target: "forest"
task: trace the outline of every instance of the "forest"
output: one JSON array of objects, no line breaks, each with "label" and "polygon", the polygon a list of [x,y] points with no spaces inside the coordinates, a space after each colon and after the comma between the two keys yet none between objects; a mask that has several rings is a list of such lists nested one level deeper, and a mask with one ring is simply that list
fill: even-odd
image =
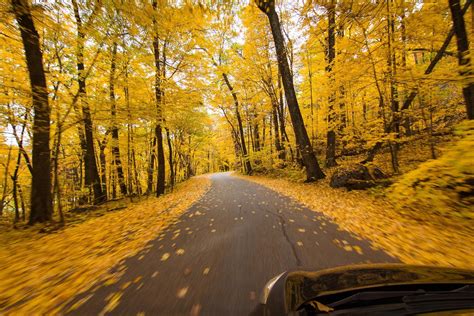
[{"label": "forest", "polygon": [[[474,72],[470,56],[474,39],[474,8],[471,0],[307,0],[291,1],[259,0],[0,0],[0,312],[63,314],[65,308],[76,309],[93,295],[70,306],[72,298],[98,282],[114,285],[126,269],[103,274],[128,257],[151,251],[148,243],[187,218],[203,216],[212,209],[225,210],[211,194],[229,192],[237,213],[231,222],[240,223],[260,210],[241,206],[253,197],[265,205],[274,205],[255,189],[249,193],[243,183],[257,183],[322,214],[311,221],[324,221],[319,227],[326,234],[324,216],[339,227],[405,263],[447,265],[473,269],[474,177]],[[333,235],[332,246],[361,256],[371,251]],[[126,287],[142,281],[140,276],[109,297],[103,313],[115,310]],[[189,252],[175,243],[172,250],[158,256],[162,265]],[[188,227],[175,230],[172,241],[198,232]],[[297,241],[292,249],[299,263],[296,249],[306,249],[308,242]],[[223,234],[210,218],[210,235]],[[185,298],[190,287],[180,287],[176,298]],[[201,273],[204,278],[215,268],[208,266]],[[294,231],[302,234],[311,230],[302,226]],[[281,227],[294,223],[292,218],[279,223]],[[312,223],[306,214],[300,223]],[[33,267],[38,279],[30,277]]]},{"label": "forest", "polygon": [[[9,222],[64,221],[64,214],[85,205],[97,204],[127,196],[160,195],[173,189],[175,184],[197,174],[237,169],[244,173],[274,173],[293,178],[316,182],[340,167],[352,163],[343,173],[366,172],[366,166],[395,179],[395,199],[418,198],[446,189],[462,194],[457,200],[432,202],[443,204],[442,210],[462,212],[472,206],[472,123],[474,102],[469,43],[473,34],[471,1],[428,2],[410,1],[307,1],[277,4],[265,0],[258,4],[234,1],[213,2],[127,1],[41,1],[30,3],[25,0],[2,4],[1,48],[1,189],[0,218]],[[365,179],[348,179],[353,188],[371,186]]]}]

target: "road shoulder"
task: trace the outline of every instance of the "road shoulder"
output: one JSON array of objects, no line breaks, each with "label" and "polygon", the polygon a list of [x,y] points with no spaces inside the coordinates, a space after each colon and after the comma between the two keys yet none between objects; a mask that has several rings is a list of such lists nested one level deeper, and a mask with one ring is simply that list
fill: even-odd
[{"label": "road shoulder", "polygon": [[474,252],[472,248],[474,241],[474,230],[466,228],[440,226],[436,223],[417,221],[396,210],[389,202],[382,198],[360,191],[349,192],[343,189],[332,189],[325,182],[308,184],[261,176],[244,176],[234,172],[234,176],[263,185],[281,194],[296,200],[309,208],[323,213],[341,228],[360,238],[370,240],[373,246],[383,250],[407,264],[417,264],[451,266],[470,269],[474,268]]}]

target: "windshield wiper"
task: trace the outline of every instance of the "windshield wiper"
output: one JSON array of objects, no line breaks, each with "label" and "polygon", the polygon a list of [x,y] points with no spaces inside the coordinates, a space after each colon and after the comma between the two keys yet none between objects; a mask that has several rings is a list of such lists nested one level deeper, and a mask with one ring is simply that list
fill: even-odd
[{"label": "windshield wiper", "polygon": [[423,294],[427,293],[423,290],[418,290],[414,291],[382,291],[360,292],[352,295],[343,299],[333,302],[326,304],[331,307],[336,309],[341,306],[349,304],[354,304],[366,302],[373,302],[377,300],[404,297],[410,295]]},{"label": "windshield wiper", "polygon": [[[365,313],[369,312],[377,315],[386,314],[409,315],[425,313],[446,310],[454,310],[474,308],[474,285],[466,285],[450,291],[429,291],[421,289],[406,291],[375,291],[359,292],[342,299],[331,302],[324,301],[324,304],[332,309],[330,315],[337,315]],[[317,297],[313,302],[319,301]]]},{"label": "windshield wiper", "polygon": [[474,286],[469,285],[452,291],[446,292],[431,292],[421,295],[410,295],[403,297],[402,301],[404,302],[407,307],[407,311],[414,313],[423,313],[452,308],[461,309],[470,308],[474,308]]}]

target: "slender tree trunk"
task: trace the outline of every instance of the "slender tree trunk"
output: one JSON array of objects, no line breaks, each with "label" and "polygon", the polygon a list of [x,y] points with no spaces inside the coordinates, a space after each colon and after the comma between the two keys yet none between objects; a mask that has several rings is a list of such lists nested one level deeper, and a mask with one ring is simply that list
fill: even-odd
[{"label": "slender tree trunk", "polygon": [[254,138],[254,141],[255,145],[254,145],[256,153],[258,151],[260,151],[261,147],[260,140],[259,125],[257,120],[256,119],[255,114],[254,116],[255,121],[253,129]]},{"label": "slender tree trunk", "polygon": [[100,181],[97,165],[94,145],[93,128],[92,118],[86,95],[86,79],[84,59],[84,49],[85,35],[77,1],[73,0],[72,2],[77,26],[77,63],[78,76],[79,96],[81,100],[85,135],[85,160],[86,184],[92,186],[94,198],[93,200],[94,204],[100,203],[106,200]]},{"label": "slender tree trunk", "polygon": [[20,137],[18,140],[19,149],[16,162],[15,168],[11,178],[13,186],[13,196],[15,211],[15,223],[19,221],[20,217],[19,207],[18,202],[18,192],[21,198],[22,218],[23,222],[25,219],[25,207],[21,192],[21,189],[18,182],[18,176],[21,163],[22,152],[20,148],[22,147],[26,125],[26,114],[25,116],[25,120],[22,126]]},{"label": "slender tree trunk", "polygon": [[337,165],[336,160],[336,136],[335,129],[336,121],[334,105],[336,101],[336,91],[334,90],[335,82],[335,76],[333,71],[335,59],[335,43],[336,39],[335,34],[336,23],[335,18],[335,1],[331,0],[330,6],[328,8],[328,37],[327,60],[326,72],[328,73],[330,80],[330,94],[328,98],[328,108],[327,121],[328,127],[327,136],[326,159],[326,167],[333,167]]},{"label": "slender tree trunk", "polygon": [[[157,174],[156,195],[157,197],[165,193],[165,163],[163,143],[162,126],[163,121],[162,104],[161,78],[160,63],[159,39],[157,33],[156,18],[153,18],[154,31],[155,33],[153,37],[153,46],[155,69],[155,96],[157,116],[157,121],[155,127],[155,134],[157,145]],[[153,8],[156,13],[157,11],[157,1],[155,0],[153,2]]]},{"label": "slender tree trunk", "polygon": [[128,81],[128,62],[125,71],[125,84],[123,89],[126,103],[127,111],[127,173],[128,187],[127,187],[129,194],[134,192],[133,184],[134,180],[137,188],[137,193],[139,184],[137,183],[136,179],[133,175],[134,165],[133,161],[134,149],[132,148],[133,140],[133,135],[132,118],[130,106],[129,84]]},{"label": "slender tree trunk", "polygon": [[165,128],[166,132],[167,141],[168,147],[168,156],[170,171],[170,187],[173,188],[175,183],[175,177],[174,170],[173,165],[174,167],[173,154],[173,150],[172,145],[170,132],[168,128]]},{"label": "slender tree trunk", "polygon": [[[6,200],[8,189],[8,177],[9,169],[11,158],[12,147],[10,146],[9,145],[8,151],[6,164],[3,166],[5,167],[3,179],[3,188],[2,195],[0,201],[0,218],[3,214],[3,210],[6,204],[5,202]],[[21,157],[20,155],[17,156]]]},{"label": "slender tree trunk", "polygon": [[[461,9],[460,0],[449,0],[449,5],[453,22],[454,33],[456,34],[458,55],[458,63],[461,68],[460,74],[463,78],[463,88],[462,90],[465,102],[467,117],[470,120],[474,119],[474,84],[470,77],[472,77],[471,60],[469,52],[469,44],[463,13]],[[467,1],[471,3],[471,0]]]},{"label": "slender tree trunk", "polygon": [[389,72],[390,95],[392,118],[393,123],[390,131],[395,132],[396,141],[390,142],[392,168],[395,173],[399,172],[398,154],[399,150],[399,145],[398,140],[400,136],[400,121],[398,87],[395,79],[396,73],[396,60],[395,49],[393,49],[395,28],[395,16],[392,12],[392,6],[393,0],[387,0],[387,12],[388,48],[387,63]]},{"label": "slender tree trunk", "polygon": [[275,2],[266,0],[259,0],[257,3],[262,12],[266,14],[269,20],[275,44],[278,61],[278,65],[281,73],[286,98],[295,134],[297,145],[302,155],[303,162],[306,168],[306,173],[307,181],[314,181],[326,177],[320,167],[312,148],[304,123],[299,107],[290,70],[280,23],[279,18],[275,9]]},{"label": "slender tree trunk", "polygon": [[50,108],[48,100],[48,93],[47,86],[43,64],[43,57],[39,40],[39,36],[36,30],[31,13],[28,0],[12,0],[12,7],[20,29],[30,81],[32,94],[32,100],[34,111],[32,146],[32,160],[33,168],[31,190],[31,206],[29,224],[33,224],[51,220],[52,214],[51,173],[51,155],[49,146],[50,134]]},{"label": "slender tree trunk", "polygon": [[115,86],[116,55],[117,53],[117,43],[114,42],[113,45],[112,50],[111,67],[109,85],[109,93],[111,105],[112,133],[111,131],[112,141],[112,152],[117,174],[120,190],[121,195],[127,195],[127,187],[125,182],[125,178],[121,159],[119,143],[119,131],[118,124],[116,116],[117,109],[116,109]]},{"label": "slender tree trunk", "polygon": [[135,184],[136,184],[137,194],[140,195],[142,194],[142,188],[141,186],[139,174],[137,166],[136,159],[135,149],[132,149],[132,158],[134,174]]},{"label": "slender tree trunk", "polygon": [[285,152],[281,145],[281,142],[279,132],[279,126],[277,110],[278,104],[274,102],[272,102],[272,118],[274,134],[275,150],[277,151],[278,157],[279,159],[284,160],[285,160]]},{"label": "slender tree trunk", "polygon": [[20,202],[22,213],[22,218],[21,216],[22,221],[25,221],[26,219],[26,209],[25,200],[23,194],[22,188],[20,184],[19,183],[17,184],[18,190],[18,194],[20,198]]},{"label": "slender tree trunk", "polygon": [[287,136],[286,130],[285,117],[285,111],[283,94],[283,90],[281,82],[281,74],[279,70],[278,72],[278,79],[279,101],[277,105],[276,106],[277,115],[279,124],[280,133],[279,134],[280,136],[281,146],[283,154],[283,159],[286,160],[285,137],[290,151],[290,156],[293,161],[293,154],[292,150],[291,145]]},{"label": "slender tree trunk", "polygon": [[243,126],[242,120],[239,107],[239,103],[236,92],[230,82],[226,73],[222,73],[222,75],[226,85],[231,93],[234,101],[234,109],[238,125],[238,129],[240,140],[240,144],[243,157],[244,165],[244,170],[246,174],[252,174],[252,167],[249,159],[248,154]]},{"label": "slender tree trunk", "polygon": [[[10,124],[12,128],[12,131],[18,146],[20,152],[24,159],[29,171],[32,176],[33,174],[33,169],[32,164],[30,160],[30,158],[24,147],[23,143],[24,127],[28,118],[28,111],[26,111],[23,120],[21,137],[19,137],[16,130],[16,126],[11,119]],[[10,105],[11,104],[7,103],[7,106],[10,111]]]},{"label": "slender tree trunk", "polygon": [[20,215],[18,200],[18,188],[17,190],[18,184],[17,179],[16,179],[12,177],[13,190],[12,188],[14,206],[15,210],[14,223],[15,225],[18,221],[19,223]]},{"label": "slender tree trunk", "polygon": [[60,121],[59,111],[57,114],[57,120],[58,122],[56,134],[56,139],[54,148],[53,175],[54,175],[53,192],[56,198],[57,207],[59,218],[60,223],[63,224],[65,223],[65,220],[62,207],[61,196],[61,191],[59,179],[59,154],[61,143],[62,129],[62,125]]},{"label": "slender tree trunk", "polygon": [[[340,83],[339,88],[339,102],[338,100],[339,108],[339,117],[338,130],[341,134],[342,133],[348,125],[348,118],[346,106],[346,97],[345,99],[346,92],[346,88],[343,83]],[[344,25],[340,25],[337,32],[337,37],[335,38],[342,40],[344,37]],[[341,55],[342,51],[338,49],[337,56]],[[355,125],[354,119],[352,119],[352,125]],[[352,111],[352,118],[354,118],[354,111]]]},{"label": "slender tree trunk", "polygon": [[165,163],[163,143],[162,127],[160,123],[155,126],[155,133],[157,145],[157,183],[156,196],[159,196],[165,193]]},{"label": "slender tree trunk", "polygon": [[313,76],[312,67],[311,56],[309,50],[310,49],[306,49],[306,56],[308,72],[309,91],[310,97],[310,108],[311,128],[311,143],[314,148],[315,135],[314,124],[314,107],[313,86]]},{"label": "slender tree trunk", "polygon": [[187,175],[187,178],[189,178],[195,175],[195,170],[192,165],[192,160],[193,162],[191,151],[191,137],[189,134],[188,139],[188,147],[187,145],[188,150],[186,154]]},{"label": "slender tree trunk", "polygon": [[147,173],[148,177],[147,178],[147,194],[149,194],[154,191],[153,190],[153,181],[155,165],[156,149],[156,137],[154,134],[151,141],[150,142],[149,161]]},{"label": "slender tree trunk", "polygon": [[99,144],[99,156],[100,170],[100,174],[102,190],[105,195],[107,195],[107,188],[106,167],[106,158],[105,151],[107,143],[107,134]]}]

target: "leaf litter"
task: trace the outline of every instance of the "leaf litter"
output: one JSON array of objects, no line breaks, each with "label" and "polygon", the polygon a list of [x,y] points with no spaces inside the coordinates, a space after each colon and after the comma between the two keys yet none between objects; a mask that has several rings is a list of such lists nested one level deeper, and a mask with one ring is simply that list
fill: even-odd
[{"label": "leaf litter", "polygon": [[[233,175],[265,186],[306,206],[310,209],[322,213],[342,229],[351,233],[357,239],[365,239],[371,241],[373,249],[381,249],[405,263],[444,266],[451,266],[470,269],[474,269],[474,226],[467,222],[447,222],[442,218],[421,214],[416,218],[407,215],[400,211],[385,198],[362,191],[347,191],[343,189],[330,188],[326,180],[315,183],[299,183],[274,177]],[[362,248],[352,246],[350,250],[346,247],[348,251],[355,251],[362,255]],[[325,233],[324,226],[319,228]],[[343,248],[348,245],[341,244]],[[323,218],[318,215],[318,219]]]},{"label": "leaf litter", "polygon": [[[38,234],[32,230],[4,232],[0,236],[0,303],[3,313],[28,315],[39,314],[60,314],[66,305],[79,294],[95,288],[101,283],[112,284],[117,282],[126,270],[126,266],[120,266],[124,259],[136,255],[145,248],[148,242],[158,237],[161,232],[178,221],[179,216],[204,194],[210,186],[210,179],[201,175],[178,185],[174,191],[159,198],[151,197],[143,201],[131,204],[125,209],[90,219],[52,234]],[[118,304],[121,294],[116,293],[108,302],[104,312],[113,310]],[[169,255],[164,254],[162,260],[168,259]],[[75,309],[81,304],[74,304]]]}]

